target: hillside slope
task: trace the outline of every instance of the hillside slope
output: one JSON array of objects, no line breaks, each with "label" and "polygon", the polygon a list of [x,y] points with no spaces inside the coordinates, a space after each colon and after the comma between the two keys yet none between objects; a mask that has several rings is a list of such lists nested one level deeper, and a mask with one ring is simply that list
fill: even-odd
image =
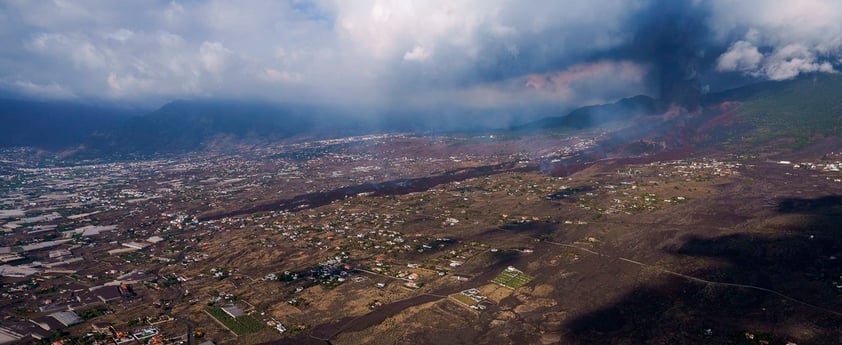
[{"label": "hillside slope", "polygon": [[513,127],[512,130],[521,131],[529,131],[566,128],[567,129],[583,129],[595,127],[612,122],[630,120],[636,116],[654,114],[657,110],[657,101],[653,98],[643,95],[639,95],[632,97],[622,99],[614,103],[581,107],[563,116],[548,117],[519,126]]},{"label": "hillside slope", "polygon": [[132,116],[139,114],[138,110],[88,105],[74,102],[49,102],[6,99],[0,99],[0,143],[0,147],[26,146],[44,149],[60,149],[78,145],[86,138],[95,133],[110,131],[117,128],[126,122]]}]

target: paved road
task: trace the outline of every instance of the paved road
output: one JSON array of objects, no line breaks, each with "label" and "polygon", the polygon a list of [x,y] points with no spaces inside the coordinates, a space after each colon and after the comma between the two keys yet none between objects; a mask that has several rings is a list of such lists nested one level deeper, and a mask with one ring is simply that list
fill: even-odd
[{"label": "paved road", "polygon": [[195,334],[194,336],[195,325],[192,321],[185,319],[177,317],[174,317],[175,320],[182,323],[186,325],[188,329],[188,345],[195,345]]},{"label": "paved road", "polygon": [[[185,290],[181,286],[180,281],[177,285],[177,289],[178,295],[172,299],[172,305],[165,309],[165,314],[173,318],[173,319],[186,325],[188,329],[188,345],[195,345],[195,323],[187,319],[182,318],[172,315],[172,309],[178,298],[184,295]],[[163,278],[159,273],[160,269],[166,266],[166,264],[161,264],[163,265],[158,266],[153,269],[152,274]],[[178,256],[175,260],[176,263],[182,262],[186,254],[184,249]]]}]

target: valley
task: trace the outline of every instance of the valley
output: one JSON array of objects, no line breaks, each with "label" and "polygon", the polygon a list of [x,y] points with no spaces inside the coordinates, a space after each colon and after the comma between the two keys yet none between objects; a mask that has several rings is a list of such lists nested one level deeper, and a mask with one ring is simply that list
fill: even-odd
[{"label": "valley", "polygon": [[[796,153],[761,146],[751,154],[736,154],[712,147],[690,150],[669,149],[664,143],[634,154],[622,145],[606,150],[616,132],[600,128],[565,137],[542,134],[514,137],[496,135],[427,137],[404,134],[354,137],[301,144],[267,146],[244,154],[205,153],[182,158],[50,167],[27,159],[21,151],[5,150],[4,238],[3,303],[8,330],[49,340],[52,332],[35,325],[69,308],[79,319],[57,330],[69,338],[91,341],[152,328],[163,343],[210,339],[217,343],[348,344],[469,342],[474,343],[668,343],[677,338],[716,343],[832,343],[841,336],[838,327],[842,274],[835,262],[842,252],[835,225],[839,217],[842,157],[823,141]],[[104,333],[89,333],[91,323],[111,325]]]}]

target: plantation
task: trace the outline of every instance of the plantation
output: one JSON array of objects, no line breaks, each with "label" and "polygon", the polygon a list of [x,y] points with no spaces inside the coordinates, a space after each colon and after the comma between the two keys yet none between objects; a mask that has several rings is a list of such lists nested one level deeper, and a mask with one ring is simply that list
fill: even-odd
[{"label": "plantation", "polygon": [[492,280],[492,282],[497,284],[511,289],[515,289],[528,283],[534,279],[533,277],[519,270],[509,267]]},{"label": "plantation", "polygon": [[222,323],[229,329],[238,335],[253,333],[257,332],[263,329],[264,325],[250,315],[244,315],[233,318],[224,312],[221,308],[216,307],[208,308],[208,313]]}]

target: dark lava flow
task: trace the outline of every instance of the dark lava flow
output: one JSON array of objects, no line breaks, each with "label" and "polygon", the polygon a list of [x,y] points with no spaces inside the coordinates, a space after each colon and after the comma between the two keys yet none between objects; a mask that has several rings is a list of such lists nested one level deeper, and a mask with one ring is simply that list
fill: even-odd
[{"label": "dark lava flow", "polygon": [[342,199],[362,193],[371,193],[375,196],[392,195],[399,195],[425,191],[438,185],[479,177],[508,172],[524,172],[537,171],[539,167],[532,165],[517,167],[517,163],[512,162],[500,163],[500,164],[461,169],[450,171],[440,175],[426,177],[388,181],[380,183],[373,183],[351,186],[324,192],[317,192],[299,195],[289,199],[273,200],[262,202],[237,209],[210,211],[198,216],[199,221],[205,221],[269,211],[292,211],[320,207]]},{"label": "dark lava flow", "polygon": [[637,164],[666,159],[678,159],[686,157],[690,150],[684,150],[661,151],[660,153],[633,157],[626,157],[606,158],[595,160],[582,159],[585,155],[572,157],[548,166],[544,163],[540,165],[532,164],[520,167],[514,162],[508,162],[492,165],[454,170],[439,175],[350,186],[328,191],[303,194],[287,199],[278,199],[262,202],[231,210],[217,210],[205,212],[197,217],[199,221],[205,221],[271,211],[296,211],[324,206],[341,199],[363,193],[370,193],[374,196],[399,195],[425,191],[438,185],[486,176],[509,172],[525,172],[542,171],[552,176],[566,176],[589,167],[597,163],[609,161],[625,164]]}]

